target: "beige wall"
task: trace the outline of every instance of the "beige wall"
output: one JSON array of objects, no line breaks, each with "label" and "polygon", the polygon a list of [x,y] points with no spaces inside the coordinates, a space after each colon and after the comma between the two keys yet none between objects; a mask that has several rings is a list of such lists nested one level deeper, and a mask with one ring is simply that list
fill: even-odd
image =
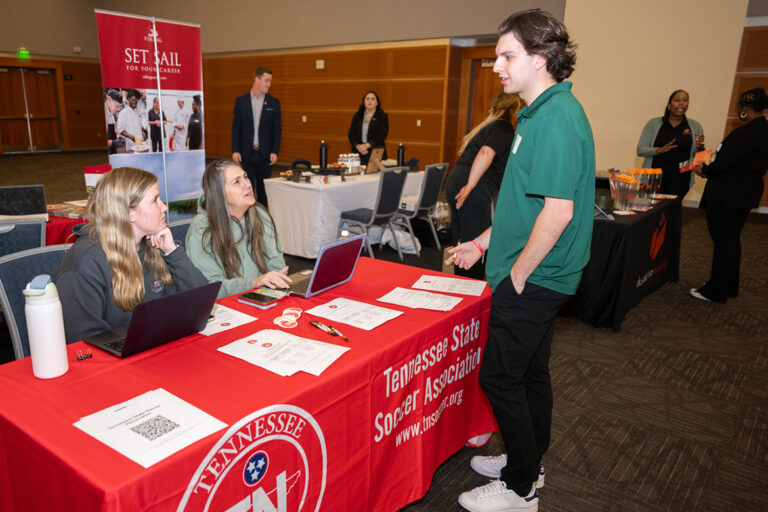
[{"label": "beige wall", "polygon": [[[18,47],[25,46],[31,51],[34,57],[77,57],[98,58],[95,15],[92,11],[104,2],[97,0],[3,0],[0,9],[0,53],[15,56]],[[80,46],[83,53],[77,54],[73,52],[73,46]]]},{"label": "beige wall", "polygon": [[[203,54],[256,51],[329,45],[485,35],[494,33],[500,21],[515,10],[538,7],[549,10],[561,19],[564,12],[565,0],[410,0],[332,0],[326,1],[304,0],[267,1],[263,0],[132,0],[44,0],[18,1],[6,0],[3,4],[0,20],[0,53],[13,54],[20,45],[29,47],[34,56],[80,57],[97,58],[98,54],[94,8],[201,24]],[[81,55],[71,52],[74,45],[83,47]]]},{"label": "beige wall", "polygon": [[[571,36],[579,45],[576,70],[573,76],[575,94],[581,101],[591,122],[596,142],[597,169],[637,167],[642,161],[636,157],[636,145],[642,128],[650,118],[662,115],[669,93],[682,87],[690,93],[691,101],[687,115],[703,124],[708,149],[716,147],[722,139],[746,14],[747,0],[648,0],[641,2],[630,0],[572,0],[566,6],[565,21]],[[696,189],[689,194],[689,199],[699,199],[701,184],[697,184]]]},{"label": "beige wall", "polygon": [[562,19],[565,0],[412,0],[285,0],[281,1],[247,0],[223,0],[218,2],[209,0],[133,0],[127,4],[124,0],[103,0],[104,8],[201,24],[202,45],[204,54],[330,45],[493,34],[502,18],[516,10],[537,7],[547,8]]}]

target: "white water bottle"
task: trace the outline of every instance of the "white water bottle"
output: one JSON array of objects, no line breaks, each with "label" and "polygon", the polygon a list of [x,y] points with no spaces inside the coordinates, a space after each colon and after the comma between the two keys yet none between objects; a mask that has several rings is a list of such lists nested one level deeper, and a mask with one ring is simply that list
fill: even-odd
[{"label": "white water bottle", "polygon": [[37,275],[23,290],[25,297],[25,312],[33,372],[36,378],[47,379],[58,377],[68,371],[68,363],[62,309],[57,290],[49,274]]}]

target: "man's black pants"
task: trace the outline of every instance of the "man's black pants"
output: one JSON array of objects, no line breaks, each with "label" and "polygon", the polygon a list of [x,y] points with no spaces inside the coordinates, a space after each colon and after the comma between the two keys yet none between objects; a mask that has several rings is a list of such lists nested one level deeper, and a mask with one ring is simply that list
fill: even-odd
[{"label": "man's black pants", "polygon": [[522,294],[517,294],[508,275],[498,286],[493,296],[489,321],[489,336],[479,374],[480,385],[492,405],[507,452],[507,465],[502,469],[501,479],[520,496],[526,496],[537,479],[539,464],[550,443],[553,398],[549,370],[550,350],[554,332],[555,315],[570,296],[527,282]]},{"label": "man's black pants", "polygon": [[242,161],[241,165],[251,181],[255,191],[257,200],[260,203],[266,208],[268,206],[266,193],[264,183],[264,179],[271,178],[271,167],[268,160],[261,155],[258,151],[253,151]]}]

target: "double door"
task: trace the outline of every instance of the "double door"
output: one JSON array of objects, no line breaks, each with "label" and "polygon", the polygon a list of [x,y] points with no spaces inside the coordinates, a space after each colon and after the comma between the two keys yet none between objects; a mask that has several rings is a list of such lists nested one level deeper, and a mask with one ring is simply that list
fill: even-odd
[{"label": "double door", "polygon": [[15,153],[60,150],[62,146],[61,126],[56,84],[55,69],[46,69],[3,66],[0,69],[0,153]]}]

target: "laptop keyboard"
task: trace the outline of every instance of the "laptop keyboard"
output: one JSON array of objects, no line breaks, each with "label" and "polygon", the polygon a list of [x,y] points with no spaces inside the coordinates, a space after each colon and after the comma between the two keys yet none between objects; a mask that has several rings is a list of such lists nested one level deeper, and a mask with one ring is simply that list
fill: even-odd
[{"label": "laptop keyboard", "polygon": [[294,294],[303,295],[307,292],[310,281],[309,278],[301,281],[295,281],[291,283],[288,289]]},{"label": "laptop keyboard", "polygon": [[122,351],[124,344],[124,339],[118,339],[104,343],[104,346],[117,351],[120,352]]}]

